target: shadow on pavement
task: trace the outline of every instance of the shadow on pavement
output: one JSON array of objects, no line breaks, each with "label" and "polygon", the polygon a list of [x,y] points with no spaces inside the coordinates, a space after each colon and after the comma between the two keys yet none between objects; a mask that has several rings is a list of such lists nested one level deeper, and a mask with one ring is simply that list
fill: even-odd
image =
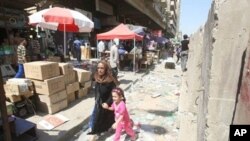
[{"label": "shadow on pavement", "polygon": [[143,131],[155,134],[162,135],[168,133],[168,131],[163,127],[156,125],[142,124],[141,125],[141,130],[143,130]]},{"label": "shadow on pavement", "polygon": [[121,79],[120,82],[120,84],[128,84],[132,82],[132,80]]},{"label": "shadow on pavement", "polygon": [[156,110],[147,110],[147,112],[157,115],[165,117],[173,116],[177,110],[177,109],[170,111]]}]

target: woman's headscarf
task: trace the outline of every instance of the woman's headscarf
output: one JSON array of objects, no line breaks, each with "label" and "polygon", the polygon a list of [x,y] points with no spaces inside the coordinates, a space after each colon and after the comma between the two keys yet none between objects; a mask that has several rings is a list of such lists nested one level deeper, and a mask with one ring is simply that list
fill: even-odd
[{"label": "woman's headscarf", "polygon": [[95,81],[99,83],[109,83],[113,81],[118,87],[119,83],[118,81],[115,77],[114,78],[112,74],[110,65],[105,61],[101,60],[103,61],[101,61],[97,64],[101,64],[100,63],[104,65],[104,73],[105,71],[104,75],[100,75],[98,74],[98,70],[96,70],[94,77]]}]

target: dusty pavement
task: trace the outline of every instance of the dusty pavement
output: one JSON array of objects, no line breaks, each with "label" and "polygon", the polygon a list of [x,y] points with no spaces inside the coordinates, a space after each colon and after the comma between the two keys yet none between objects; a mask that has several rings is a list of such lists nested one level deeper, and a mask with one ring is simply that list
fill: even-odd
[{"label": "dusty pavement", "polygon": [[[165,69],[163,63],[156,65],[150,72],[135,83],[129,89],[125,91],[125,93],[127,100],[127,106],[130,114],[135,123],[139,123],[141,128],[137,129],[134,126],[137,132],[138,137],[137,141],[176,141],[178,136],[178,132],[177,117],[179,95],[181,80],[182,79],[181,74],[180,66],[176,66],[176,69]],[[78,134],[75,141],[86,141],[94,137],[86,135],[88,126],[84,125],[82,132]],[[107,132],[103,134],[95,137],[97,141],[112,141],[113,137],[113,132]],[[123,134],[121,141],[129,140],[129,137]]]}]

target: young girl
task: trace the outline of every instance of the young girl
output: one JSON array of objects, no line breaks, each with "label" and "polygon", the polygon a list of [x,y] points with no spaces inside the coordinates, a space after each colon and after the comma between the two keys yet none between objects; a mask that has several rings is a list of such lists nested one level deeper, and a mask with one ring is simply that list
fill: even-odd
[{"label": "young girl", "polygon": [[115,122],[112,126],[112,128],[116,129],[114,140],[115,141],[119,141],[120,139],[121,134],[123,128],[129,136],[130,136],[132,141],[134,141],[136,140],[136,136],[134,131],[133,131],[130,119],[125,103],[125,99],[123,90],[120,88],[114,88],[112,91],[112,95],[113,103],[110,108],[104,105],[103,106],[103,107],[109,110],[113,110],[115,115]]}]

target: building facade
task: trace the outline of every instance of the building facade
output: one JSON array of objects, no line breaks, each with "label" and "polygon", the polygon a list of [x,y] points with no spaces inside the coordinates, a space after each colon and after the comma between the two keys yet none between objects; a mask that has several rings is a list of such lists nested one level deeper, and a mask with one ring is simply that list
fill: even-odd
[{"label": "building facade", "polygon": [[[26,8],[26,12],[31,14],[42,9],[47,8],[51,6],[59,6],[77,10],[88,16],[95,24],[94,29],[90,36],[95,37],[96,34],[107,31],[120,23],[139,25],[146,27],[151,31],[160,31],[164,35],[171,37],[175,36],[175,35],[178,30],[179,11],[178,13],[179,6],[179,0],[80,0],[70,0],[72,1],[64,0],[27,0],[25,1],[17,0],[14,2],[6,0],[3,0],[1,7],[8,7],[12,9],[16,9],[25,11]],[[28,22],[26,17],[26,22]]]}]

